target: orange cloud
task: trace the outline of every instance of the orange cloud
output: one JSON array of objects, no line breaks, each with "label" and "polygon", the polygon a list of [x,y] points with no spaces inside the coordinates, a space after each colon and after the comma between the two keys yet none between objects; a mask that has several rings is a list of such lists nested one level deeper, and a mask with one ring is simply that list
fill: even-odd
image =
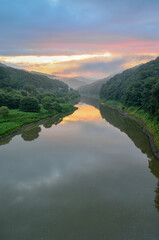
[{"label": "orange cloud", "polygon": [[117,42],[110,43],[110,41],[106,43],[81,43],[76,42],[70,43],[71,42],[61,43],[47,42],[38,44],[39,47],[47,47],[51,49],[52,47],[59,49],[67,46],[70,52],[75,48],[78,54],[58,55],[26,56],[0,56],[0,61],[9,64],[23,68],[29,71],[36,71],[45,73],[49,74],[53,74],[62,77],[71,77],[75,76],[80,75],[87,77],[99,78],[103,78],[107,76],[121,71],[127,68],[134,67],[134,66],[151,60],[156,58],[159,54],[159,41],[144,41],[128,40],[125,42]]}]

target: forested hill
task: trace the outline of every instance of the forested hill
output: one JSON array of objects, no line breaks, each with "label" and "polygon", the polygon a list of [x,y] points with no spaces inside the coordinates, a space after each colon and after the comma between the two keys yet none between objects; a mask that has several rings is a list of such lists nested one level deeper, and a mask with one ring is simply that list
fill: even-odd
[{"label": "forested hill", "polygon": [[80,94],[89,95],[99,95],[102,85],[107,82],[110,78],[111,77],[107,77],[107,78],[102,79],[94,82],[90,84],[88,84],[79,88],[78,87],[78,91]]},{"label": "forested hill", "polygon": [[54,90],[58,90],[62,89],[66,91],[68,90],[68,85],[60,81],[55,79],[51,79],[46,76],[34,74],[35,73],[30,73],[24,70],[15,69],[15,68],[8,67],[2,64],[0,64],[0,88],[8,88],[8,87],[16,89],[23,89],[25,85],[31,85],[35,87],[36,88],[40,88]]},{"label": "forested hill", "polygon": [[70,88],[76,89],[81,86],[86,85],[87,83],[79,79],[77,78],[79,77],[62,77],[54,75],[42,73],[40,72],[31,71],[33,72],[30,72],[38,75],[46,76],[51,79],[58,79],[58,80],[63,82],[67,84]]},{"label": "forested hill", "polygon": [[105,84],[103,86],[100,92],[100,96],[102,99],[119,101],[127,106],[137,106],[155,116],[159,119],[159,56],[157,59],[149,62],[145,64],[139,66],[125,71],[120,74],[118,74],[113,77]]}]

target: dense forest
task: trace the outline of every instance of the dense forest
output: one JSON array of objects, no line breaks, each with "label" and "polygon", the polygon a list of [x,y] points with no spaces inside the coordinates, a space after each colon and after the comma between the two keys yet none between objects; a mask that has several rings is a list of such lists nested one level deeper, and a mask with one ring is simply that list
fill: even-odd
[{"label": "dense forest", "polygon": [[121,73],[116,75],[109,80],[106,84],[104,84],[100,92],[100,98],[107,100],[113,100],[118,101],[127,106],[136,106],[148,112],[159,120],[159,57],[155,60],[151,61],[147,63],[131,69],[129,69]]},{"label": "dense forest", "polygon": [[0,67],[0,88],[6,88],[8,87],[16,89],[23,89],[25,85],[32,85],[36,88],[51,89],[55,90],[60,89],[62,89],[66,91],[68,90],[68,85],[60,81],[55,79],[51,79],[46,76],[42,75],[39,74],[39,75],[23,70],[21,70],[5,66],[6,65],[1,64]]},{"label": "dense forest", "polygon": [[24,111],[36,112],[40,110],[40,104],[49,111],[52,109],[60,109],[59,103],[63,103],[72,102],[78,98],[79,96],[78,92],[72,89],[69,89],[68,85],[58,80],[49,79],[48,77],[27,72],[27,71],[15,69],[1,64],[0,67],[0,107],[4,106],[10,109],[20,109]]}]

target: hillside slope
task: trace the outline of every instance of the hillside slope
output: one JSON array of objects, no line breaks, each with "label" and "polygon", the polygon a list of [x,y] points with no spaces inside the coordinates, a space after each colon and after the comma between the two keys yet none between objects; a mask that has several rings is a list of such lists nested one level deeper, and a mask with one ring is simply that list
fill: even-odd
[{"label": "hillside slope", "polygon": [[88,84],[79,88],[78,89],[78,90],[80,94],[89,95],[99,95],[102,85],[106,83],[110,78],[111,77],[107,77],[107,78],[102,79],[94,82],[90,84]]},{"label": "hillside slope", "polygon": [[57,78],[67,84],[70,88],[76,89],[87,84],[86,82],[82,81],[72,77],[68,78],[70,77],[60,77],[62,78]]},{"label": "hillside slope", "polygon": [[159,119],[159,56],[157,59],[142,65],[125,71],[120,74],[118,74],[113,77],[105,84],[103,86],[100,92],[100,96],[102,99],[119,101],[127,106],[136,106],[151,114]]},{"label": "hillside slope", "polygon": [[51,79],[57,79],[63,82],[69,86],[71,88],[76,89],[87,84],[87,80],[88,81],[90,80],[83,77],[62,77],[54,75],[37,72],[33,71],[30,73],[32,73],[42,76],[46,76]]},{"label": "hillside slope", "polygon": [[50,89],[55,90],[62,89],[66,91],[68,90],[68,85],[60,81],[55,79],[51,79],[46,76],[42,75],[39,75],[25,71],[26,70],[21,70],[10,67],[8,67],[2,64],[0,64],[0,88],[5,88],[10,87],[16,89],[20,89],[24,88],[25,85],[32,85],[37,88]]}]

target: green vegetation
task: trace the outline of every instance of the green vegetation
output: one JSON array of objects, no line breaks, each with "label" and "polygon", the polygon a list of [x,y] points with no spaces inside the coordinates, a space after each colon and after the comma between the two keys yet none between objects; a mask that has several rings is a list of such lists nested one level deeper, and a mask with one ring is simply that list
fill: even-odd
[{"label": "green vegetation", "polygon": [[[22,127],[23,125],[28,124],[32,122],[35,122],[39,120],[44,119],[50,116],[50,117],[59,113],[57,110],[53,110],[50,112],[49,112],[42,107],[41,107],[40,111],[36,113],[37,112],[24,112],[16,109],[10,110],[9,114],[6,118],[6,116],[1,116],[0,119],[0,138],[3,138],[1,137],[6,136],[16,131]],[[72,106],[74,105],[67,103],[63,103],[65,104],[60,104],[61,108],[61,113],[69,112],[73,111],[78,108]]]},{"label": "green vegetation", "polygon": [[5,66],[0,66],[0,88],[9,88],[20,89],[24,89],[29,92],[33,91],[34,89],[41,88],[45,89],[58,90],[62,89],[66,91],[68,91],[68,85],[56,79],[51,79],[44,75],[40,75],[28,72],[24,70],[15,69],[4,65]]},{"label": "green vegetation", "polygon": [[137,67],[127,70],[122,73],[117,75],[112,78],[105,84],[103,86],[100,92],[100,98],[105,102],[117,105],[122,109],[127,111],[128,113],[140,118],[146,124],[147,128],[155,137],[155,144],[159,149],[159,121],[158,123],[159,117],[159,57],[155,60],[147,63]]},{"label": "green vegetation", "polygon": [[149,62],[138,67],[127,70],[122,73],[115,76],[108,81],[101,89],[100,96],[102,99],[119,101],[123,104],[127,106],[133,106],[138,107],[153,116],[159,120],[159,57],[156,60]]},{"label": "green vegetation", "polygon": [[58,113],[62,113],[75,110],[76,108],[71,104],[78,101],[80,96],[78,92],[72,89],[69,89],[67,85],[57,80],[53,80],[41,75],[34,74],[24,71],[2,66],[0,69],[0,138],[5,135],[9,134],[18,129],[23,125],[32,122],[34,122],[47,117],[52,116]]},{"label": "green vegetation", "polygon": [[157,119],[155,118],[150,114],[141,109],[141,108],[133,106],[129,107],[124,105],[120,102],[116,101],[112,101],[110,100],[108,101],[103,101],[104,104],[112,108],[112,109],[116,109],[118,108],[119,110],[127,112],[128,114],[136,117],[142,120],[145,124],[147,129],[150,133],[154,135],[154,141],[157,148],[159,149],[159,123]]},{"label": "green vegetation", "polygon": [[1,107],[0,108],[0,115],[2,115],[2,117],[8,117],[9,111],[8,107],[3,106]]},{"label": "green vegetation", "polygon": [[26,97],[25,97],[21,99],[20,104],[20,110],[27,112],[39,112],[40,110],[39,102],[36,98],[32,97],[28,97],[30,96]]},{"label": "green vegetation", "polygon": [[44,97],[42,100],[42,104],[44,108],[45,109],[49,111],[50,113],[53,109],[53,104],[51,98],[47,97]]}]

